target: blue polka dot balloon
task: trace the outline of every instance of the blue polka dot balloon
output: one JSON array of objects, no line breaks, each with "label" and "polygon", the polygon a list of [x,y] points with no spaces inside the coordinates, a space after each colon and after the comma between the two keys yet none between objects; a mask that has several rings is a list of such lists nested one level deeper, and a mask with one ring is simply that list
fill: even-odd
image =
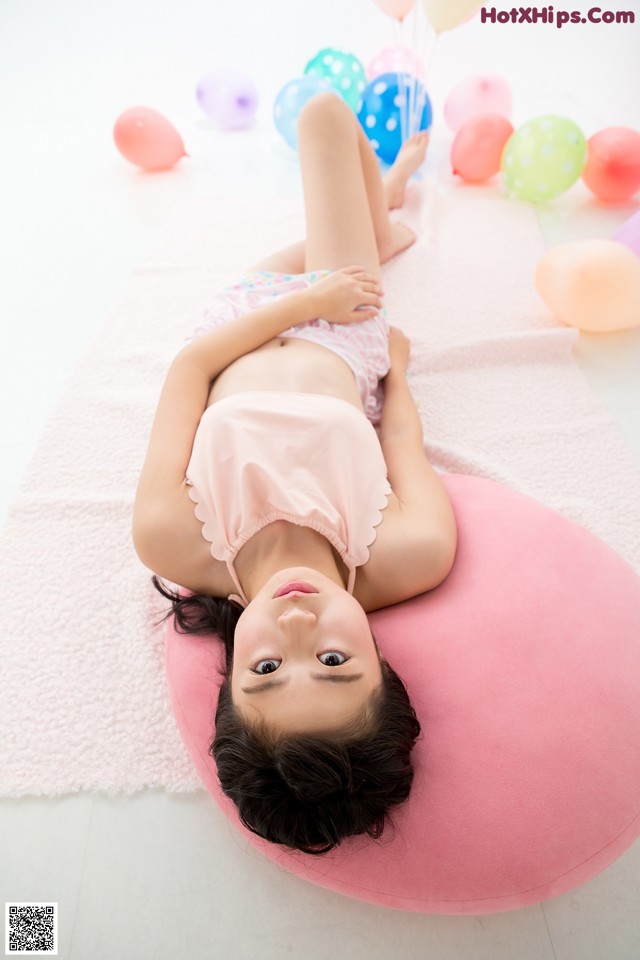
[{"label": "blue polka dot balloon", "polygon": [[273,117],[276,128],[292,149],[297,150],[297,123],[300,112],[305,103],[315,94],[325,91],[335,92],[331,83],[326,79],[314,76],[307,76],[291,80],[281,89],[276,98],[273,111]]},{"label": "blue polka dot balloon", "polygon": [[[371,80],[362,94],[362,102],[357,116],[377,155],[387,164],[393,163],[402,145],[403,139],[403,117],[405,117],[406,135],[428,129],[432,121],[432,110],[431,103],[425,88],[415,77],[407,73],[387,72]],[[409,132],[409,111],[412,106],[414,118],[411,131]],[[413,98],[410,102],[412,84],[414,87]]]}]

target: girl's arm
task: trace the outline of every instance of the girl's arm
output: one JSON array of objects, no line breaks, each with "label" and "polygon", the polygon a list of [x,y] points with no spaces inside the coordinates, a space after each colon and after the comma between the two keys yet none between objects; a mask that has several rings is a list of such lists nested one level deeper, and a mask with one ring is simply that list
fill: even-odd
[{"label": "girl's arm", "polygon": [[391,328],[390,337],[391,367],[385,381],[385,399],[380,427],[380,441],[387,467],[388,477],[394,496],[371,552],[372,559],[375,551],[374,581],[367,599],[370,610],[405,600],[435,587],[445,579],[453,564],[457,541],[455,517],[446,489],[428,460],[423,447],[423,431],[418,411],[406,378],[409,355],[409,340],[398,330]]}]

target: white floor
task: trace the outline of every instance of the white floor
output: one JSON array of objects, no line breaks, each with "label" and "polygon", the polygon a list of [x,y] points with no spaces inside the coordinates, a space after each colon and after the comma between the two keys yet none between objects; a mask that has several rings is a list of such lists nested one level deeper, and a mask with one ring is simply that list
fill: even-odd
[{"label": "white floor", "polygon": [[[274,96],[324,46],[352,51],[365,62],[400,36],[371,0],[324,0],[320,5],[291,0],[109,0],[5,0],[0,7],[0,242],[3,314],[0,390],[3,456],[0,516],[4,516],[57,395],[125,287],[130,273],[155,246],[171,213],[186,201],[223,190],[287,192],[298,190],[289,148],[280,140],[270,117]],[[72,960],[111,958],[281,958],[428,958],[443,960],[634,960],[640,957],[640,848],[638,843],[608,869],[576,891],[534,907],[497,915],[456,918],[398,913],[341,897],[297,879],[244,848],[206,792],[184,796],[148,791],[117,800],[94,794],[0,802],[0,901],[57,901],[60,914],[60,956]],[[433,145],[422,176],[438,178],[446,168],[450,134],[442,120],[442,104],[452,85],[471,72],[497,71],[509,79],[514,93],[516,126],[539,114],[561,112],[581,124],[586,136],[612,124],[640,127],[638,44],[640,26],[480,25],[478,18],[439,41],[429,87],[435,110]],[[581,337],[575,357],[640,459],[640,329],[622,334]],[[180,129],[191,157],[170,173],[143,177],[116,153],[110,131],[119,112],[137,103],[156,107]],[[253,129],[234,133],[218,130],[199,112],[194,91],[200,76],[218,65],[238,66],[253,78],[262,99]],[[638,202],[606,208],[578,184],[539,213],[547,243],[609,235],[638,207]],[[620,0],[611,9],[634,9]]]}]

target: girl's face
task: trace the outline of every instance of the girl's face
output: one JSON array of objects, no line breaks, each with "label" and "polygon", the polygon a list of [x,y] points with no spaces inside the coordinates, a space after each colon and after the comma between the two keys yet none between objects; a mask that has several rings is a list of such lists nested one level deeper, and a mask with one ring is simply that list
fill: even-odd
[{"label": "girl's face", "polygon": [[379,658],[364,610],[356,600],[335,582],[311,568],[296,567],[283,570],[272,576],[245,609],[236,626],[231,684],[232,701],[248,722],[262,718],[274,729],[302,733],[321,732],[341,727],[363,707],[382,680]]}]

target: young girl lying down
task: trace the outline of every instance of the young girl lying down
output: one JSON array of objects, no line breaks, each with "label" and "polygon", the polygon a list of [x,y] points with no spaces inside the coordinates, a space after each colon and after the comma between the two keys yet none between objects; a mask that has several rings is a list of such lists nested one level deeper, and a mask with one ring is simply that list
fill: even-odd
[{"label": "young girl lying down", "polygon": [[[387,326],[380,266],[416,240],[410,228],[389,220],[389,210],[402,205],[409,176],[425,160],[427,134],[410,137],[383,181],[372,147],[352,112],[336,93],[312,96],[299,114],[298,133],[307,226],[307,241],[277,252],[219,295],[199,331],[174,359],[161,394],[136,497],[133,534],[138,556],[154,573],[154,585],[171,601],[179,630],[219,634],[226,647],[226,670],[219,696],[212,749],[223,791],[236,803],[243,824],[265,839],[310,853],[324,853],[352,834],[380,837],[389,810],[409,797],[413,774],[410,753],[421,728],[402,681],[379,651],[366,614],[435,588],[450,572],[456,548],[455,520],[447,494],[425,456],[420,419],[406,380],[410,341],[398,330]],[[160,578],[187,589],[178,594]]]}]

